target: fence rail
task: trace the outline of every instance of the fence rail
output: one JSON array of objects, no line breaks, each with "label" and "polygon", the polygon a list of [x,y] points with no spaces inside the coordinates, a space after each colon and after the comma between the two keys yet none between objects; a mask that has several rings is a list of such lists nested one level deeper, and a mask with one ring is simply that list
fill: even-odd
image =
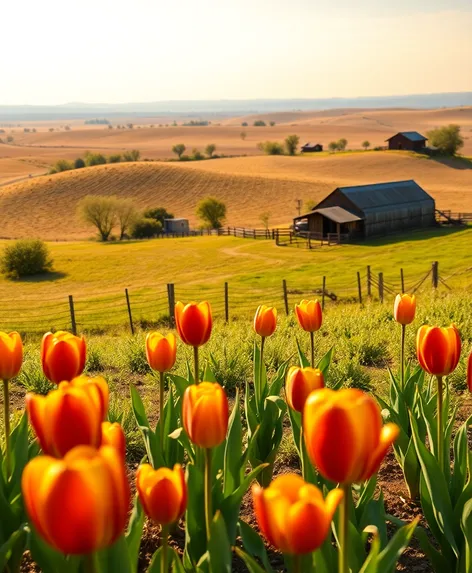
[{"label": "fence rail", "polygon": [[136,328],[172,322],[175,301],[209,300],[214,316],[227,321],[251,317],[259,303],[275,306],[280,314],[288,314],[296,303],[305,298],[318,298],[324,307],[340,303],[363,303],[368,300],[382,302],[390,300],[399,292],[419,293],[431,289],[451,290],[464,287],[468,289],[472,286],[472,267],[457,270],[448,276],[440,275],[438,263],[434,262],[424,273],[414,276],[406,276],[402,269],[396,269],[390,273],[376,272],[369,266],[364,270],[353,273],[351,281],[340,280],[336,275],[313,277],[303,284],[284,280],[278,283],[245,285],[231,283],[192,285],[171,283],[137,291],[126,289],[118,293],[87,299],[70,294],[48,300],[29,297],[16,301],[0,300],[0,330],[16,330],[24,334],[43,332],[48,330],[105,331],[127,325],[133,334]]}]

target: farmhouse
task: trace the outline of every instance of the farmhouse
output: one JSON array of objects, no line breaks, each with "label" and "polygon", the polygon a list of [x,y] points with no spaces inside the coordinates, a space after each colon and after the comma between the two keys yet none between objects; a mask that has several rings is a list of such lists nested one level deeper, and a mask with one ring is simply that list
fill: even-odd
[{"label": "farmhouse", "polygon": [[392,232],[421,228],[435,225],[435,200],[427,193],[413,180],[404,181],[381,183],[367,185],[337,188],[309,212],[294,219],[294,225],[302,220],[306,220],[308,224],[308,232],[315,238],[332,238],[339,242],[353,238],[360,238],[385,235]]},{"label": "farmhouse", "polygon": [[400,132],[386,140],[388,143],[388,150],[400,150],[421,151],[425,149],[426,145],[427,138],[415,131],[411,131],[407,132]]},{"label": "farmhouse", "polygon": [[321,144],[317,143],[307,143],[301,147],[301,151],[304,152],[319,152],[323,151],[323,147]]}]

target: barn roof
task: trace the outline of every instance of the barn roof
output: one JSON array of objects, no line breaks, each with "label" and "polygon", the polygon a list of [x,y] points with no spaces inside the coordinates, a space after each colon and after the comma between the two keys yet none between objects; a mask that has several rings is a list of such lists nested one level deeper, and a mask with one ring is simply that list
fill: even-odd
[{"label": "barn roof", "polygon": [[390,210],[392,208],[405,207],[414,203],[422,203],[429,204],[435,200],[413,180],[400,181],[338,188],[356,207],[365,213],[369,212]]},{"label": "barn roof", "polygon": [[318,213],[327,218],[337,223],[345,223],[362,220],[361,218],[343,208],[338,206],[316,209],[311,213]]},{"label": "barn roof", "polygon": [[385,141],[389,141],[398,135],[402,135],[408,139],[413,142],[423,141],[427,141],[427,138],[415,131],[406,131],[404,132],[400,132],[389,138]]},{"label": "barn roof", "polygon": [[303,148],[308,147],[312,147],[321,146],[321,144],[317,143],[312,143],[310,142],[305,144],[301,147]]}]

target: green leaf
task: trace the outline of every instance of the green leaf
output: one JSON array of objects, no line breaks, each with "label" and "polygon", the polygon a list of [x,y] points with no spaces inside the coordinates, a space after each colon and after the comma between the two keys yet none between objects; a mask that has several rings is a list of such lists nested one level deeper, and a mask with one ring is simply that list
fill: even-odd
[{"label": "green leaf", "polygon": [[209,382],[217,383],[218,382],[215,375],[213,370],[209,364],[207,362],[203,375],[203,380]]},{"label": "green leaf", "polygon": [[188,500],[186,514],[186,531],[184,562],[185,569],[188,569],[198,563],[203,554],[207,551],[206,543],[204,493],[204,469],[190,462],[186,467],[186,478],[188,490]]},{"label": "green leaf", "polygon": [[235,549],[236,554],[243,560],[249,572],[250,573],[265,573],[273,569],[262,568],[256,561],[256,560],[241,549],[237,547]]},{"label": "green leaf", "polygon": [[331,347],[327,352],[320,360],[317,365],[317,368],[321,370],[326,383],[327,379],[328,380],[329,375],[329,371],[331,364],[334,351],[334,347]]},{"label": "green leaf", "polygon": [[173,549],[169,548],[172,555],[172,573],[186,573],[179,555],[175,549]]},{"label": "green leaf", "polygon": [[162,570],[161,556],[162,552],[162,546],[159,546],[159,547],[154,553],[149,566],[147,570],[147,573],[165,573]]},{"label": "green leaf", "polygon": [[146,451],[150,464],[155,468],[161,467],[165,465],[164,459],[160,450],[156,434],[151,430],[144,406],[138,391],[133,384],[130,384],[130,389],[132,408],[138,427],[142,435]]},{"label": "green leaf", "polygon": [[133,571],[137,571],[138,559],[145,516],[137,494],[134,500],[133,509],[130,518],[127,530],[125,535],[128,547],[128,552]]},{"label": "green leaf", "polygon": [[26,547],[26,541],[28,529],[27,525],[23,524],[20,528],[13,532],[7,541],[0,546],[0,571],[19,571],[19,567]]},{"label": "green leaf", "polygon": [[464,535],[465,541],[465,548],[464,552],[465,564],[465,573],[472,573],[472,499],[465,503],[461,520],[461,528]]},{"label": "green leaf", "polygon": [[[178,394],[179,398],[182,398],[185,391],[187,387],[193,383],[193,376],[192,380],[173,374],[169,374],[168,377],[172,382]],[[187,363],[188,372],[191,376],[191,372],[188,365]]]},{"label": "green leaf", "polygon": [[243,520],[239,520],[238,524],[242,542],[244,547],[249,554],[258,558],[262,563],[267,572],[272,572],[264,542],[257,532]]},{"label": "green leaf", "polygon": [[191,463],[195,463],[196,456],[195,455],[195,446],[193,445],[183,427],[179,427],[169,434],[169,439],[175,440],[179,443],[186,453]]},{"label": "green leaf", "polygon": [[236,393],[234,406],[229,421],[229,425],[224,455],[224,478],[223,493],[225,497],[229,496],[241,483],[241,478],[245,470],[245,460],[242,453],[242,442],[243,444],[241,417],[239,409],[239,390]]},{"label": "green leaf", "polygon": [[31,526],[29,538],[29,548],[33,559],[41,569],[41,571],[59,573],[78,573],[82,559],[79,557],[65,556],[47,545]]},{"label": "green leaf", "polygon": [[[172,387],[170,387],[167,400],[164,407],[164,453],[165,463],[167,467],[172,468],[178,463],[182,465],[184,461],[185,453],[184,448],[178,440],[174,440],[169,437],[175,430],[179,428],[179,412],[176,406],[180,403],[180,398],[174,399],[173,391]],[[160,425],[160,419],[157,424],[155,435],[159,437]]]},{"label": "green leaf", "polygon": [[419,518],[416,518],[413,522],[401,528],[397,531],[384,549],[380,553],[377,559],[377,563],[378,571],[385,573],[391,573],[395,570],[399,558],[409,544],[411,538],[415,531]]},{"label": "green leaf", "polygon": [[472,417],[469,417],[467,421],[462,424],[455,437],[453,446],[454,452],[454,463],[450,487],[452,501],[454,506],[466,485],[467,475],[468,445],[468,440],[467,433]]},{"label": "green leaf", "polygon": [[373,533],[371,545],[369,553],[359,573],[378,573],[378,565],[377,560],[380,550],[380,541],[379,536],[377,530],[374,526],[370,526],[367,530],[364,530],[364,533]]},{"label": "green leaf", "polygon": [[134,569],[132,567],[129,553],[128,552],[128,545],[124,535],[121,535],[119,539],[111,546],[101,551],[97,552],[97,558],[99,565],[99,573],[133,573]]},{"label": "green leaf", "polygon": [[225,523],[222,514],[218,511],[215,515],[211,525],[210,537],[208,545],[209,562],[212,573],[231,573],[231,564],[232,560],[231,545],[229,541]]},{"label": "green leaf", "polygon": [[308,367],[310,366],[310,362],[301,349],[297,336],[296,338],[297,350],[298,352],[299,360],[301,368]]}]

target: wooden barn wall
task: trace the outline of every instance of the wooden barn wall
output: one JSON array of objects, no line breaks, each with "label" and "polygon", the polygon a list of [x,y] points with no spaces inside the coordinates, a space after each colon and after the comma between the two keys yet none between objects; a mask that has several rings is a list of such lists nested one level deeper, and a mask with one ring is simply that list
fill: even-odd
[{"label": "wooden barn wall", "polygon": [[390,211],[384,211],[367,213],[365,221],[365,236],[382,235],[397,231],[433,226],[435,223],[435,204],[432,202],[416,206],[412,205],[394,209]]},{"label": "wooden barn wall", "polygon": [[360,217],[364,216],[362,211],[347,198],[343,193],[337,190],[332,193],[325,199],[319,203],[316,207],[317,209],[335,206],[339,206]]}]

